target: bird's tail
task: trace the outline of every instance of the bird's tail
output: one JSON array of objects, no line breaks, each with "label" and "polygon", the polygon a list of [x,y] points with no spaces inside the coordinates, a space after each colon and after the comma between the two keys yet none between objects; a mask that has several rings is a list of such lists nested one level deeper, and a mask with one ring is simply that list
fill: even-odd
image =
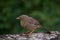
[{"label": "bird's tail", "polygon": [[42,29],[45,30],[45,33],[50,34],[52,33],[47,29],[45,27],[41,26]]}]

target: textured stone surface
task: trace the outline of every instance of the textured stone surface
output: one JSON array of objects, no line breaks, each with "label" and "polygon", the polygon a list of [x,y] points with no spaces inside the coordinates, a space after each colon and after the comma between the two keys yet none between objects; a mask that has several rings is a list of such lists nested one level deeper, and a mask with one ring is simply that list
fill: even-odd
[{"label": "textured stone surface", "polygon": [[34,33],[31,35],[28,36],[30,37],[24,36],[19,35],[21,34],[12,34],[0,35],[0,40],[60,40],[60,32],[56,31],[52,31],[51,34],[41,33]]}]

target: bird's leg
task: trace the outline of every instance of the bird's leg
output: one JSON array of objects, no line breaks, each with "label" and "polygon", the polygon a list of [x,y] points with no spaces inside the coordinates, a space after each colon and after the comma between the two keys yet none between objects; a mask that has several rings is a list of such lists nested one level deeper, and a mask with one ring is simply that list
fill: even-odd
[{"label": "bird's leg", "polygon": [[35,29],[25,35],[26,37],[30,37],[30,36],[35,30]]},{"label": "bird's leg", "polygon": [[35,31],[36,27],[31,31],[31,32],[26,35],[30,35]]},{"label": "bird's leg", "polygon": [[21,36],[24,36],[30,33],[30,31],[29,31],[22,33]]},{"label": "bird's leg", "polygon": [[36,29],[33,30],[26,35],[31,35],[35,30]]},{"label": "bird's leg", "polygon": [[35,30],[35,29],[30,32],[29,31],[21,35],[22,36],[30,37],[30,36]]},{"label": "bird's leg", "polygon": [[31,32],[29,31],[28,31],[23,34],[27,34]]}]

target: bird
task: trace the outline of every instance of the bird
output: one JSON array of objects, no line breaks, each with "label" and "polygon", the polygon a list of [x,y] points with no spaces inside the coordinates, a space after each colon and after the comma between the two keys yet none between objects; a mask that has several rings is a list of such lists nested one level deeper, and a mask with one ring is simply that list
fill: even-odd
[{"label": "bird", "polygon": [[27,30],[28,31],[27,34],[29,35],[33,33],[37,28],[41,28],[43,26],[39,23],[40,22],[35,19],[27,15],[21,15],[16,18],[16,19],[20,20],[20,22],[21,26]]}]

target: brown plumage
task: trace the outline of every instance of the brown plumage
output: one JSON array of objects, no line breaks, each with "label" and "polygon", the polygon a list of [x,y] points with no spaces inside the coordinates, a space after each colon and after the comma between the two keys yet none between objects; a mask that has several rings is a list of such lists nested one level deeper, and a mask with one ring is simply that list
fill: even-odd
[{"label": "brown plumage", "polygon": [[39,22],[35,19],[26,15],[22,15],[16,18],[17,19],[18,19],[22,22],[20,22],[22,27],[23,27],[30,32],[27,34],[32,34],[35,30],[36,29],[42,27]]}]

